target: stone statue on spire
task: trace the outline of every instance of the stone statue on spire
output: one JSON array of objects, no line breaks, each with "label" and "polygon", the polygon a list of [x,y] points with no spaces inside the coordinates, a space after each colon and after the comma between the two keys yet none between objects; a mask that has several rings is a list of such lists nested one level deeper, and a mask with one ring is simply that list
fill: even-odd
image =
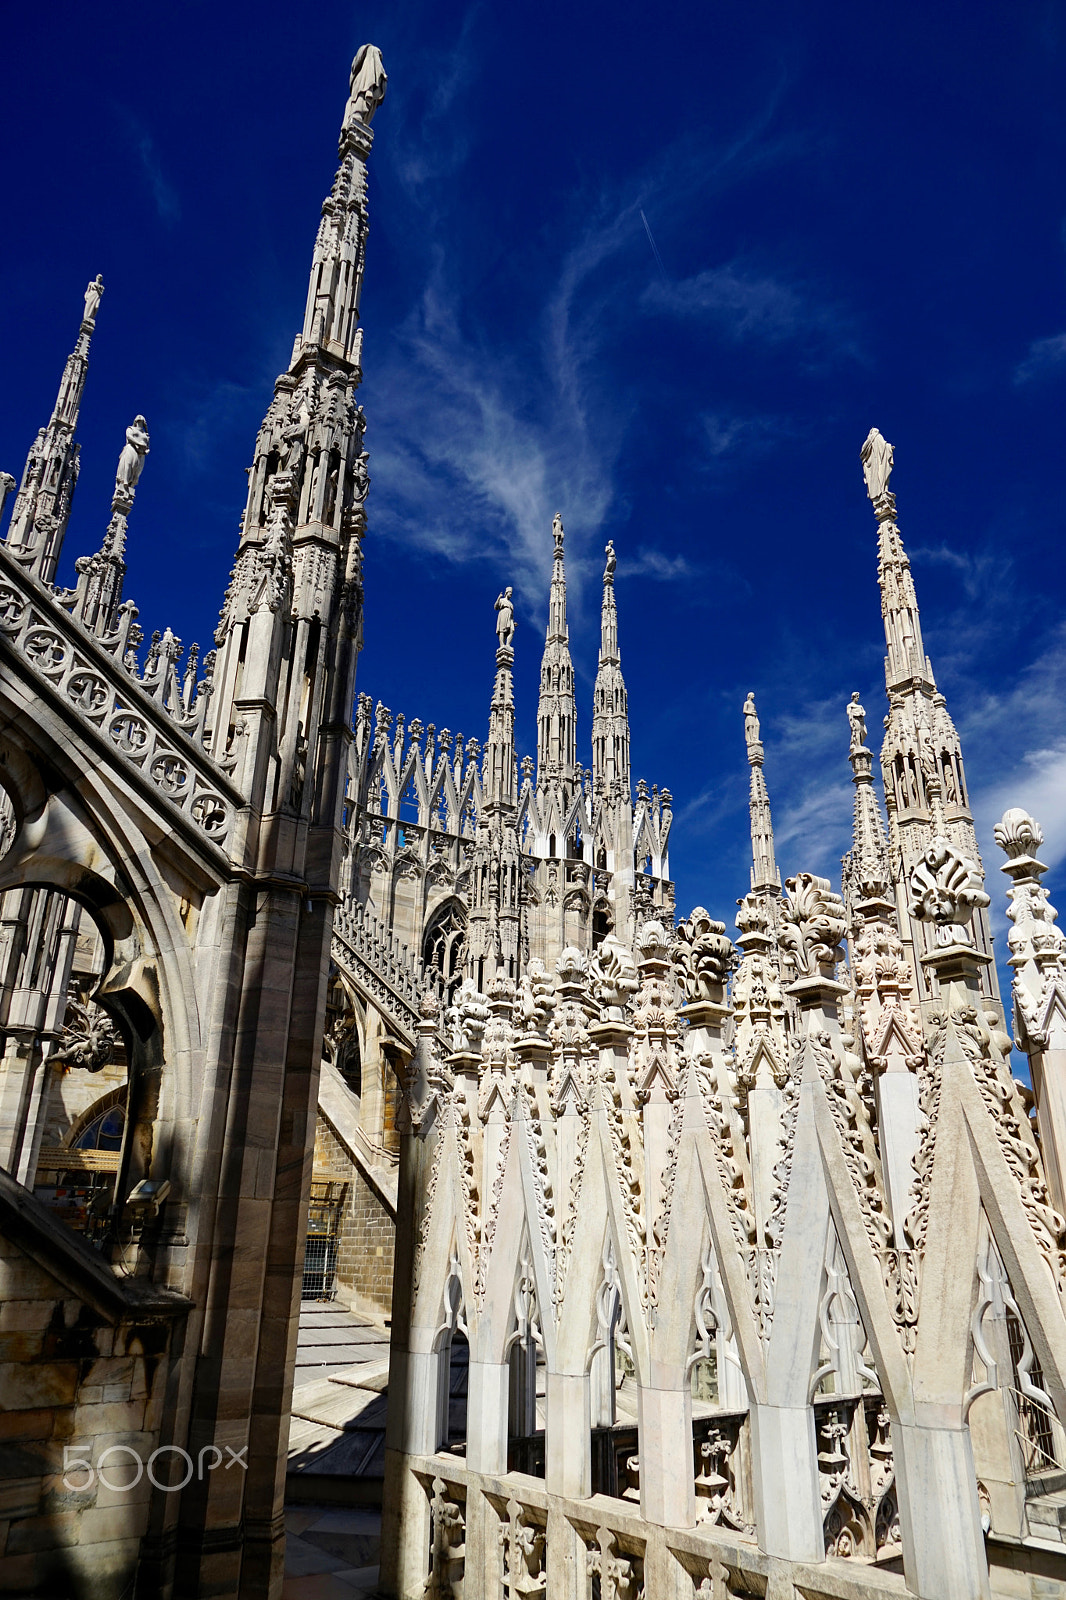
[{"label": "stone statue on spire", "polygon": [[104,290],[102,275],[98,274],[96,278],[89,283],[86,289],[83,319],[83,323],[94,325],[95,319]]},{"label": "stone statue on spire", "polygon": [[868,496],[875,505],[887,493],[890,477],[893,469],[894,447],[884,439],[878,429],[872,427],[861,449],[861,459]]},{"label": "stone statue on spire", "polygon": [[144,466],[144,461],[149,449],[149,437],[145,418],[139,413],[126,431],[126,441],[119,458],[116,476],[116,494],[122,491],[128,496],[132,496]]},{"label": "stone statue on spire", "polygon": [[387,79],[379,49],[371,44],[365,44],[359,48],[352,64],[350,79],[350,93],[344,119],[345,128],[355,121],[369,127],[377,108],[385,98]]},{"label": "stone statue on spire", "polygon": [[749,752],[761,743],[760,734],[760,724],[755,705],[754,691],[749,691],[743,707],[745,739]]},{"label": "stone statue on spire", "polygon": [[605,585],[613,582],[616,568],[616,557],[613,542],[609,540],[605,548],[606,561],[604,575],[604,581]]},{"label": "stone statue on spire", "polygon": [[854,753],[864,748],[867,736],[866,715],[864,707],[860,704],[859,693],[855,691],[846,707],[851,732],[850,753]]},{"label": "stone statue on spire", "polygon": [[563,545],[564,531],[561,513],[557,512],[553,519],[552,530],[556,554],[560,553]]},{"label": "stone statue on spire", "polygon": [[498,597],[495,603],[495,609],[498,614],[496,628],[499,647],[508,649],[512,644],[515,630],[514,617],[514,609],[512,599],[512,587],[507,587]]}]

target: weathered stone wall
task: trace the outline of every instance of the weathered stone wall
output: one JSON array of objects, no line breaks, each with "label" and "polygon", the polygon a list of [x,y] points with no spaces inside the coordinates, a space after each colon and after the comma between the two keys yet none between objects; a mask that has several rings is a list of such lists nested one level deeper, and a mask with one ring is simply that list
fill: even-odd
[{"label": "weathered stone wall", "polygon": [[338,1237],[337,1280],[341,1297],[351,1300],[362,1308],[388,1318],[391,1314],[395,1233],[395,1224],[387,1209],[367,1183],[324,1117],[318,1116],[316,1130],[315,1153],[315,1177],[341,1179],[349,1184]]},{"label": "weathered stone wall", "polygon": [[[169,1326],[164,1322],[110,1324],[11,1242],[0,1237],[0,1586],[7,1592],[47,1595],[56,1600],[87,1594],[124,1594],[133,1572],[153,1490],[147,1468],[158,1438],[166,1381]],[[179,1481],[185,1472],[180,1460],[168,1455],[154,1463],[154,1475],[162,1482]]]},{"label": "weathered stone wall", "polygon": [[395,1224],[382,1203],[356,1171],[342,1228],[338,1264],[338,1277],[343,1286],[352,1290],[361,1306],[379,1311],[385,1318],[391,1315],[395,1237]]}]

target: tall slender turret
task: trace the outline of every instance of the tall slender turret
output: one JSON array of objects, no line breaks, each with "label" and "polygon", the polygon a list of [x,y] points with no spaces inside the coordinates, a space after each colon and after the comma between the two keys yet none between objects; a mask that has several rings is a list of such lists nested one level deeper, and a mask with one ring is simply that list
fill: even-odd
[{"label": "tall slender turret", "polygon": [[579,779],[576,761],[576,708],[573,667],[568,645],[568,630],[566,614],[566,584],[564,562],[564,531],[561,516],[558,512],[553,521],[554,553],[545,648],[542,659],[538,719],[538,790],[556,786],[562,792],[562,809],[566,810]]},{"label": "tall slender turret", "polygon": [[513,811],[516,800],[513,679],[514,652],[512,643],[515,629],[511,587],[507,587],[496,601],[498,646],[496,654],[496,673],[489,720],[489,732],[483,755],[483,796],[486,811]]},{"label": "tall slender turret", "polygon": [[614,585],[616,562],[613,542],[607,542],[603,584],[599,667],[595,683],[592,734],[594,798],[598,800],[617,794],[630,801],[629,730],[626,688],[621,670]]},{"label": "tall slender turret", "polygon": [[356,655],[361,642],[361,545],[369,480],[364,442],[365,418],[355,394],[361,379],[362,330],[357,328],[367,236],[366,167],[374,136],[368,124],[384,96],[386,79],[378,50],[364,45],[355,58],[339,145],[340,164],[322,213],[314,250],[302,333],[296,339],[289,369],[276,379],[274,397],[259,432],[236,560],[216,637],[219,653],[210,718],[214,753],[224,760],[235,730],[242,732],[230,755],[238,782],[250,786],[261,780],[247,765],[263,759],[264,741],[256,737],[272,700],[277,705],[276,751],[269,768],[266,810],[301,811],[306,777],[316,760],[315,737],[348,742]]},{"label": "tall slender turret", "polygon": [[764,749],[760,736],[760,725],[755,707],[754,692],[749,692],[743,708],[748,759],[751,770],[749,806],[752,849],[751,888],[753,892],[780,898],[781,881],[775,858],[772,820],[768,793],[763,772]]},{"label": "tall slender turret", "polygon": [[54,408],[48,424],[40,430],[29,453],[13,509],[6,541],[11,552],[45,583],[53,581],[68,522],[79,469],[80,446],[73,441],[87,372],[90,341],[104,287],[101,275],[87,285],[83,315],[75,348],[67,359]]},{"label": "tall slender turret", "polygon": [[514,614],[510,587],[496,599],[497,631],[496,674],[482,768],[483,805],[479,814],[470,869],[470,909],[464,956],[466,973],[481,986],[498,971],[513,980],[518,976],[521,958],[521,908],[522,882],[516,820],[516,780],[514,734],[513,665]]},{"label": "tall slender turret", "polygon": [[[871,430],[860,451],[865,481],[879,526],[879,577],[886,642],[885,675],[889,709],[881,756],[889,830],[890,855],[903,940],[909,947],[919,995],[924,1000],[934,993],[922,960],[935,940],[934,924],[909,916],[909,877],[916,863],[937,840],[944,840],[963,858],[980,868],[980,856],[968,798],[960,741],[923,646],[917,599],[909,562],[896,521],[896,498],[888,489],[895,451],[876,428]],[[991,956],[991,933],[986,909],[976,908],[971,923],[974,945],[985,956]],[[998,998],[998,984],[993,963],[984,965],[984,992]]]}]

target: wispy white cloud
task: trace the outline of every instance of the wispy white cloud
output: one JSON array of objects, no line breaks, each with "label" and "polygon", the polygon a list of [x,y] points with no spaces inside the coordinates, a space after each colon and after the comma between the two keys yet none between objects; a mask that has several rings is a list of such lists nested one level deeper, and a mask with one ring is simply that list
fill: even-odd
[{"label": "wispy white cloud", "polygon": [[804,287],[762,272],[738,259],[674,282],[652,280],[641,295],[644,308],[679,318],[713,323],[726,337],[736,340],[757,339],[772,343],[801,339],[831,346],[838,354],[854,353],[854,342],[847,315],[841,308],[824,302]]},{"label": "wispy white cloud", "polygon": [[1001,550],[994,552],[987,547],[980,550],[958,548],[943,544],[935,547],[918,546],[911,549],[910,556],[913,562],[948,566],[960,574],[965,594],[969,601],[985,599],[994,588],[1004,589],[1007,572],[1011,564],[1010,557]]},{"label": "wispy white cloud", "polygon": [[667,582],[688,579],[697,575],[697,568],[682,554],[671,555],[659,550],[641,546],[635,556],[619,561],[617,570],[619,578],[638,576],[647,576],[657,580]]},{"label": "wispy white cloud", "polygon": [[823,781],[807,784],[797,798],[781,809],[775,820],[775,836],[776,850],[783,877],[798,871],[812,871],[828,877],[832,883],[838,883],[841,857],[851,846],[853,790],[846,782],[827,783]]},{"label": "wispy white cloud", "polygon": [[550,529],[554,511],[561,510],[570,546],[578,557],[602,526],[613,499],[612,469],[625,418],[618,415],[608,428],[593,427],[583,381],[580,342],[572,338],[565,316],[549,307],[549,334],[534,355],[536,371],[463,333],[457,303],[442,274],[437,273],[408,321],[402,340],[375,380],[373,447],[376,474],[389,483],[389,496],[375,499],[374,530],[456,561],[505,560],[509,579],[526,601],[540,608],[551,548]]},{"label": "wispy white cloud", "polygon": [[719,464],[726,460],[746,459],[759,456],[770,450],[783,439],[796,436],[799,430],[792,420],[784,416],[770,414],[758,415],[744,415],[720,409],[702,414],[700,421],[708,452],[713,462]]},{"label": "wispy white cloud", "polygon": [[156,142],[148,128],[134,112],[125,106],[118,106],[118,111],[129,143],[138,160],[160,221],[167,227],[175,226],[181,215],[180,198],[176,189],[164,174]]},{"label": "wispy white cloud", "polygon": [[965,710],[959,724],[972,789],[971,801],[987,867],[1000,856],[992,841],[994,824],[1008,807],[1021,805],[1035,816],[1046,834],[1041,858],[1053,868],[1066,859],[1066,628],[1064,624],[1006,691],[979,693]]},{"label": "wispy white cloud", "polygon": [[1036,379],[1048,376],[1066,364],[1066,332],[1057,335],[1037,340],[1031,343],[1027,357],[1014,369],[1014,384],[1022,385]]}]

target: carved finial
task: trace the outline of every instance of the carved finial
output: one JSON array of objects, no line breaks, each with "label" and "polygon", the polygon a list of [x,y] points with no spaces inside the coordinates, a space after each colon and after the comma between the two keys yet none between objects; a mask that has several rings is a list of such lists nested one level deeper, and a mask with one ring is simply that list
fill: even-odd
[{"label": "carved finial", "polygon": [[609,932],[591,957],[590,968],[593,995],[603,1010],[606,1019],[617,1020],[621,1018],[622,1011],[640,986],[632,952]]},{"label": "carved finial", "polygon": [[699,906],[676,927],[671,953],[674,974],[686,1002],[720,1001],[722,986],[738,962],[733,945],[726,935],[724,923],[713,920],[703,907]]},{"label": "carved finial", "polygon": [[829,880],[809,873],[800,873],[785,882],[788,896],[780,938],[788,960],[799,976],[814,976],[819,969],[832,968],[841,958],[840,943],[847,931],[842,898],[831,889]]},{"label": "carved finial", "polygon": [[1011,861],[1035,859],[1044,839],[1043,832],[1039,825],[1023,808],[1012,808],[1006,811],[994,830],[995,841]]},{"label": "carved finial", "polygon": [[983,887],[983,873],[976,863],[963,855],[949,839],[939,836],[934,838],[912,870],[910,877],[910,914],[919,920],[933,922],[945,928],[949,925],[961,930],[969,921],[974,911],[989,906],[990,900]]},{"label": "carved finial", "polygon": [[[1042,973],[1053,967],[1061,973],[1066,950],[1066,937],[1055,925],[1058,915],[1041,880],[1048,868],[1036,856],[1043,842],[1043,833],[1038,823],[1023,809],[1013,808],[1006,812],[994,829],[996,842],[1009,858],[1001,869],[1011,878],[1010,903],[1007,914],[1012,924],[1008,937],[1009,964],[1018,970],[1032,961]],[[1033,1032],[1031,995],[1015,979],[1015,995],[1028,1031]]]}]

